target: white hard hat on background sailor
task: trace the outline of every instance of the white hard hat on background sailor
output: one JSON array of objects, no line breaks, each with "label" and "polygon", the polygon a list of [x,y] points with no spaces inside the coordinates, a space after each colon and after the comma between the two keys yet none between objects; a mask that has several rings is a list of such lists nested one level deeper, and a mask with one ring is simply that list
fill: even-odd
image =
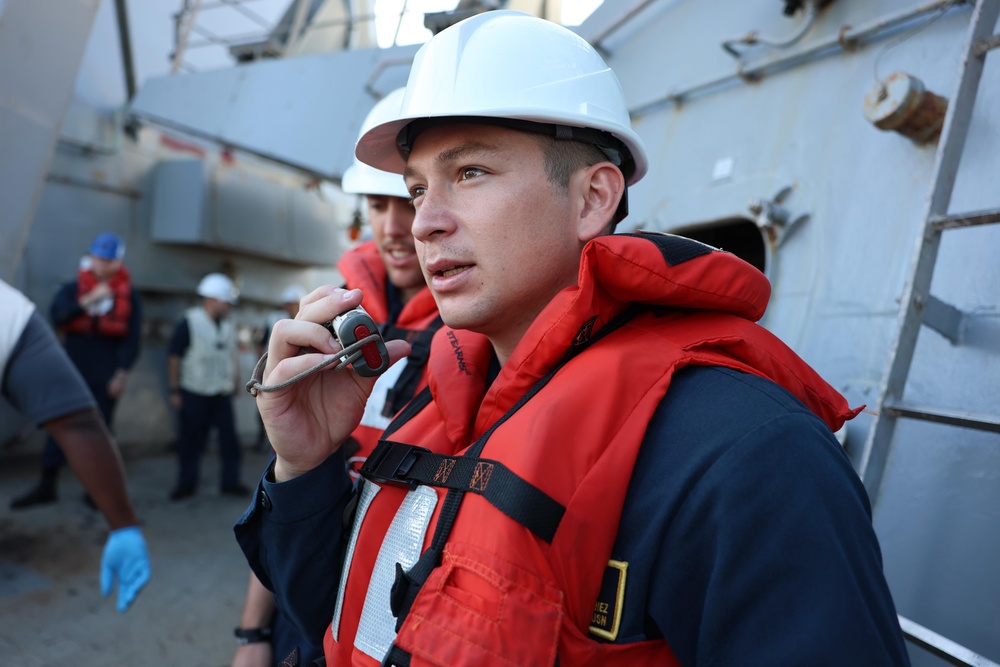
[{"label": "white hard hat on background sailor", "polygon": [[[370,166],[355,157],[351,166],[345,171],[342,181],[342,188],[345,193],[368,195],[372,194],[408,198],[409,194],[399,173],[390,172]],[[376,103],[365,120],[359,134],[359,140],[372,128],[397,119],[406,88],[402,87],[394,90]]]},{"label": "white hard hat on background sailor", "polygon": [[203,277],[198,286],[197,290],[197,294],[203,297],[215,299],[232,305],[238,301],[239,291],[236,287],[231,278],[221,273],[210,273]]},{"label": "white hard hat on background sailor", "polygon": [[293,303],[297,304],[307,293],[306,289],[300,285],[296,284],[292,284],[285,288],[282,294],[282,303],[286,304]]}]

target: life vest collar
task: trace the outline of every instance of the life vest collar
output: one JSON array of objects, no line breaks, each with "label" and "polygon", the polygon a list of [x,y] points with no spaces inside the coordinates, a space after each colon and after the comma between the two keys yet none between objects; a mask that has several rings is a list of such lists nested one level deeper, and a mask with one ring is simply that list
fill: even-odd
[{"label": "life vest collar", "polygon": [[[439,402],[450,432],[456,441],[478,437],[573,348],[595,335],[630,304],[727,312],[752,322],[762,317],[771,293],[767,278],[740,258],[689,239],[667,234],[642,233],[606,235],[590,241],[583,249],[578,285],[561,290],[537,317],[488,389],[478,379],[485,378],[486,364],[493,350],[483,335],[445,328],[434,339],[430,363],[432,391],[448,398]],[[463,423],[469,405],[483,405],[473,425]]]}]

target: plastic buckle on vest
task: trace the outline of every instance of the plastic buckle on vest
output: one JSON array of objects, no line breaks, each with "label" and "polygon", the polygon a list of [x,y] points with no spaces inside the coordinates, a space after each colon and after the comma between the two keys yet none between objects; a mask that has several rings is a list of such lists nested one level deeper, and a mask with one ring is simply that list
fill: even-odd
[{"label": "plastic buckle on vest", "polygon": [[380,664],[380,667],[410,667],[411,661],[411,655],[393,645]]},{"label": "plastic buckle on vest", "polygon": [[430,452],[425,448],[399,443],[391,443],[383,440],[367,459],[360,472],[363,477],[375,482],[394,486],[405,487],[412,490],[419,486],[418,482],[405,479],[406,474],[410,472],[416,464],[421,453]]}]

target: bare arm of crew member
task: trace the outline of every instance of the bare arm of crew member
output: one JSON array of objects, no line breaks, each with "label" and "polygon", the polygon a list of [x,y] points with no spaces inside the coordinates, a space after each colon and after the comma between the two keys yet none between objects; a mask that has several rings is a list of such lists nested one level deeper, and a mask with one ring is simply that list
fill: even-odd
[{"label": "bare arm of crew member", "polygon": [[[239,627],[246,629],[268,627],[272,622],[275,612],[274,595],[264,587],[251,571],[249,579],[245,600],[240,619]],[[270,642],[254,642],[237,646],[231,667],[271,667],[274,663],[274,648]]]},{"label": "bare arm of crew member", "polygon": [[240,628],[259,628],[269,626],[273,620],[275,610],[274,595],[265,588],[251,570],[249,577],[248,587],[244,604],[240,619]]},{"label": "bare arm of crew member", "polygon": [[234,370],[233,387],[234,387],[233,394],[237,396],[242,389],[244,382],[240,376],[240,365],[239,352],[235,351],[233,357],[233,366]]},{"label": "bare arm of crew member", "polygon": [[182,399],[180,392],[180,357],[173,355],[169,355],[167,361],[167,372],[169,399],[170,404],[173,409],[180,410]]},{"label": "bare arm of crew member", "polygon": [[[364,378],[349,369],[335,371],[329,368],[276,391],[258,393],[257,405],[276,456],[274,468],[275,482],[287,481],[319,466],[344,443],[360,422],[367,399],[377,378]],[[345,290],[328,285],[318,288],[302,299],[300,311],[294,320],[280,320],[272,330],[263,378],[263,385],[277,385],[329,358],[343,348],[322,324],[360,304],[363,295],[360,290]],[[410,346],[404,341],[386,341],[386,347],[392,364],[409,354]]]},{"label": "bare arm of crew member", "polygon": [[51,420],[41,425],[57,442],[65,455],[70,466],[97,506],[106,518],[112,530],[139,524],[128,497],[123,466],[119,451],[95,407]]}]

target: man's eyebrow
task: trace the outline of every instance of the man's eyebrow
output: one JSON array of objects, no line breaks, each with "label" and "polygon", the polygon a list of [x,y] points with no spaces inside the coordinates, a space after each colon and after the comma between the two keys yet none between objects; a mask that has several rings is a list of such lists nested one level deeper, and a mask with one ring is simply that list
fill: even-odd
[{"label": "man's eyebrow", "polygon": [[[473,141],[443,151],[434,157],[434,160],[439,166],[444,165],[457,161],[474,157],[486,156],[491,155],[501,150],[497,145],[485,142]],[[405,168],[403,174],[404,179],[408,177],[414,177],[418,175],[418,171],[408,164]]]}]

